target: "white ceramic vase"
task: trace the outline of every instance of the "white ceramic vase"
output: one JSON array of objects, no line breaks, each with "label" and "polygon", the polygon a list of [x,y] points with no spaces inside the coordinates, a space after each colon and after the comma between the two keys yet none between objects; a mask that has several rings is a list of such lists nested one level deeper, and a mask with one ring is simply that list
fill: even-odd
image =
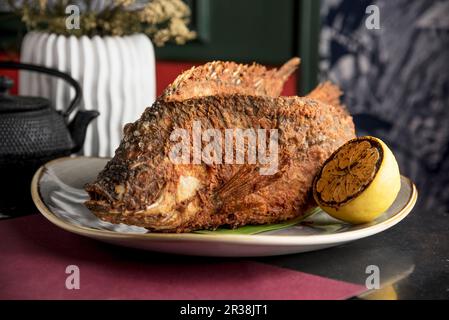
[{"label": "white ceramic vase", "polygon": [[[83,151],[83,155],[105,157],[112,156],[119,144],[123,131],[124,124],[138,119],[144,109],[154,102],[156,93],[155,64],[154,48],[149,38],[142,34],[119,37],[108,36],[104,37],[95,36],[91,38],[86,36],[78,37],[36,32],[30,32],[24,38],[21,50],[21,62],[43,65],[68,73],[79,82],[83,90],[83,100],[80,107],[87,110],[96,110],[100,112],[100,116],[88,129]],[[52,78],[48,76],[26,71],[20,71],[19,78],[19,95],[26,95],[46,97],[50,99],[57,110],[62,110],[67,106],[74,92],[64,81]]]}]

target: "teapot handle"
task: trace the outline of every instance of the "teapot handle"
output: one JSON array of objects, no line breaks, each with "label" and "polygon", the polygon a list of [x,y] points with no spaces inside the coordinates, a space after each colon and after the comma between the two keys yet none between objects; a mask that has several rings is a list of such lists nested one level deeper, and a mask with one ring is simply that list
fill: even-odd
[{"label": "teapot handle", "polygon": [[74,79],[68,74],[62,72],[55,69],[49,68],[42,66],[23,63],[12,61],[0,61],[0,69],[21,69],[26,70],[33,71],[46,74],[60,78],[64,80],[68,83],[73,87],[75,91],[75,95],[68,107],[64,112],[63,110],[63,116],[67,118],[79,103],[81,99],[82,94],[82,90],[78,82]]}]

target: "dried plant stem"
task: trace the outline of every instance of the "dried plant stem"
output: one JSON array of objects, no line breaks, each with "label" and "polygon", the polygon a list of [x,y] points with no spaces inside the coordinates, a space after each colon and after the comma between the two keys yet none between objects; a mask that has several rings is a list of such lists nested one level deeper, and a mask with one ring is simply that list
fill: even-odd
[{"label": "dried plant stem", "polygon": [[67,0],[58,0],[49,2],[48,0],[24,0],[20,7],[15,0],[7,0],[9,5],[16,13],[22,17],[22,21],[27,25],[28,29],[53,33],[79,36],[83,35],[92,36],[98,35],[103,36],[109,35],[120,36],[141,32],[147,34],[157,46],[161,46],[170,41],[178,44],[182,44],[196,37],[196,33],[188,28],[188,24],[191,14],[189,7],[181,0],[152,0],[145,4],[138,6],[135,0],[112,0],[100,10],[94,10],[91,0],[78,1],[82,8],[86,8],[80,14],[80,29],[67,29],[65,23],[67,16],[64,9],[71,2]]}]

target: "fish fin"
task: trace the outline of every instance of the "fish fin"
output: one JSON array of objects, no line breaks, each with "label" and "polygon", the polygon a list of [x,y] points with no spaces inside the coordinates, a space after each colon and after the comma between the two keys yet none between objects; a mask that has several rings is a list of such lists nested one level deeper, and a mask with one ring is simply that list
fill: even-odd
[{"label": "fish fin", "polygon": [[162,93],[158,100],[173,101],[179,101],[202,96],[222,95],[229,94],[240,94],[256,96],[263,96],[278,97],[282,90],[284,84],[287,79],[297,68],[300,62],[300,58],[292,58],[278,69],[268,69],[264,66],[255,63],[251,64],[238,64],[234,62],[220,61],[213,61],[200,66],[193,67],[179,75]]},{"label": "fish fin", "polygon": [[280,78],[284,83],[292,73],[297,69],[300,64],[301,60],[299,57],[294,57],[286,62],[286,63],[279,68],[276,73],[278,78]]},{"label": "fish fin", "polygon": [[342,103],[340,98],[343,93],[339,87],[335,84],[329,81],[327,81],[320,84],[305,97],[322,102],[329,105],[338,106],[346,110],[346,107]]},{"label": "fish fin", "polygon": [[284,172],[285,164],[273,175],[262,175],[259,173],[260,165],[255,165],[243,164],[236,173],[215,192],[215,195],[222,201],[230,200],[235,201],[245,197],[248,195],[252,194],[278,180]]},{"label": "fish fin", "polygon": [[220,209],[219,213],[225,213],[229,214],[227,223],[233,229],[238,227],[244,225],[238,217],[244,217],[252,219],[251,224],[256,223],[257,225],[257,217],[265,217],[268,209],[267,202],[265,198],[257,194],[252,194],[251,196],[244,199],[239,199],[225,202]]}]

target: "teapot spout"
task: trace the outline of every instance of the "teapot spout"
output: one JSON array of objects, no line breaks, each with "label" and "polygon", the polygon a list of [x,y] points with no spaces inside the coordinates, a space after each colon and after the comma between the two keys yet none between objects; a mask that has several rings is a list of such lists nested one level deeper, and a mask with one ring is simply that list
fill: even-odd
[{"label": "teapot spout", "polygon": [[77,112],[77,113],[73,120],[69,124],[68,126],[74,145],[72,152],[75,153],[79,152],[83,146],[86,134],[87,128],[90,122],[94,119],[99,115],[99,111],[89,110],[82,110]]}]

